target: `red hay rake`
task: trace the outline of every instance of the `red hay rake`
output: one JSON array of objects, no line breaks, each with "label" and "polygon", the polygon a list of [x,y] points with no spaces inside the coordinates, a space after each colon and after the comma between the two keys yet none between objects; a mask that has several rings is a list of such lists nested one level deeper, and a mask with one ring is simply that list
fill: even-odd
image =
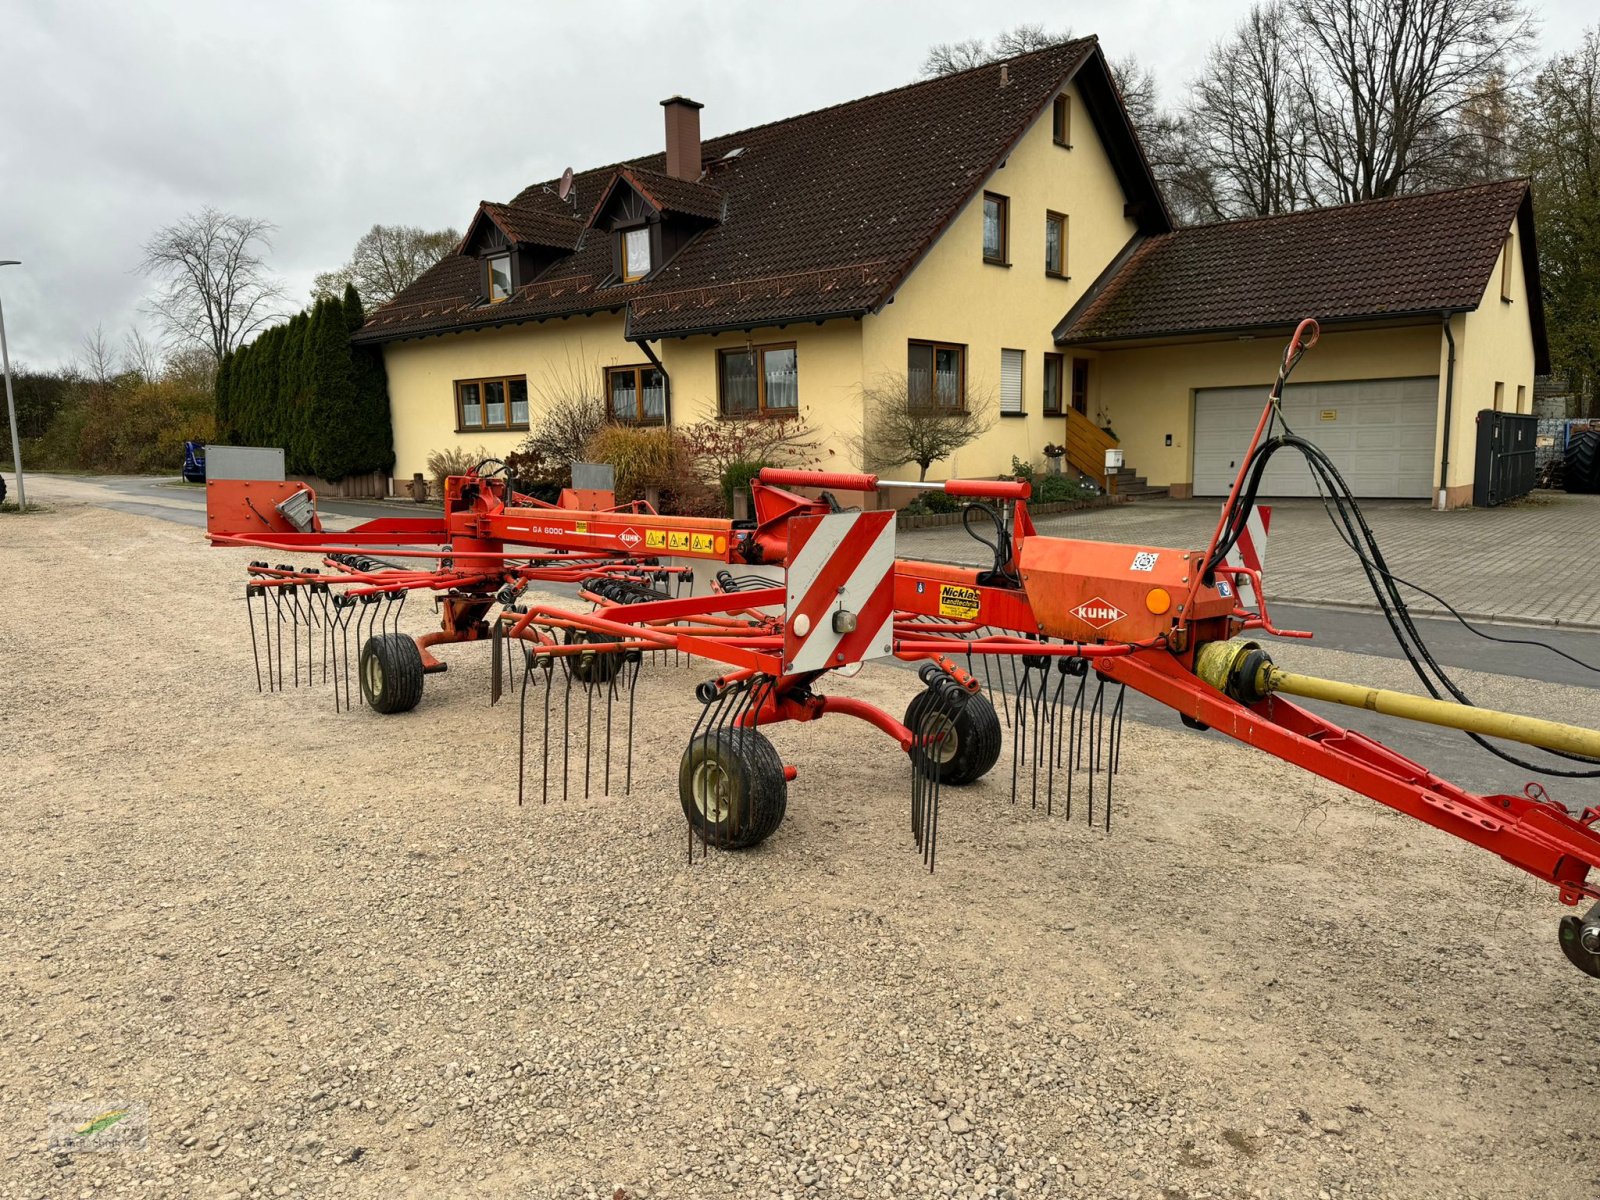
[{"label": "red hay rake", "polygon": [[[1075,804],[1109,831],[1128,686],[1176,711],[1191,728],[1213,728],[1487,850],[1556,887],[1566,905],[1600,897],[1591,869],[1600,861],[1599,808],[1575,818],[1532,783],[1523,795],[1474,795],[1367,737],[1344,729],[1285,699],[1348,686],[1280,672],[1247,631],[1274,632],[1256,571],[1223,565],[1254,500],[1250,472],[1289,371],[1317,336],[1310,322],[1297,331],[1216,534],[1203,552],[1040,537],[1027,513],[1028,483],[980,479],[906,485],[863,475],[765,469],[753,487],[753,522],[663,516],[644,504],[617,505],[610,493],[567,491],[554,506],[525,496],[493,461],[447,482],[441,517],[373,520],[341,534],[322,530],[310,490],[299,484],[217,480],[208,484],[208,529],[212,544],[319,557],[316,568],[253,561],[245,589],[259,689],[332,683],[336,709],[351,710],[356,694],[376,713],[404,713],[420,703],[425,675],[447,669],[433,651],[456,642],[491,642],[491,703],[515,687],[519,706],[519,804],[535,771],[540,801],[570,795],[582,755],[583,790],[632,789],[637,680],[650,661],[703,659],[723,669],[695,689],[703,708],[680,758],[679,792],[694,847],[753,847],[780,828],[794,776],[761,728],[840,715],[866,721],[909,756],[911,838],[930,870],[936,861],[940,789],[972,783],[995,768],[1010,728],[1012,798],[1071,816]],[[965,500],[963,524],[993,551],[988,569],[896,559],[892,512],[841,510],[830,492],[930,487]],[[1413,703],[1404,715],[1565,751],[1587,763],[1600,753],[1600,733],[1364,688],[1360,692]],[[921,686],[903,715],[821,691],[831,673],[890,658],[916,664]],[[1560,945],[1576,966],[1600,977],[1600,904],[1560,922]],[[441,628],[417,639],[398,629],[407,595],[433,593]],[[582,604],[522,603],[532,583],[576,585]],[[544,731],[539,748],[528,746],[529,711]],[[1257,607],[1241,607],[1239,583],[1249,582]],[[713,566],[707,587],[697,589],[696,566]]]}]

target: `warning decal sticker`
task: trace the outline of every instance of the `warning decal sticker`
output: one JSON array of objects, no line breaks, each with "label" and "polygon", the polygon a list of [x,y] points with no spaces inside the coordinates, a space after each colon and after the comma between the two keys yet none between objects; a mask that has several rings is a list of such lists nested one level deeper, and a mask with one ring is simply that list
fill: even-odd
[{"label": "warning decal sticker", "polygon": [[715,541],[713,535],[697,533],[692,535],[691,543],[693,551],[712,554]]},{"label": "warning decal sticker", "polygon": [[653,549],[664,549],[666,545],[666,535],[664,531],[660,530],[647,530],[645,536],[646,547]]},{"label": "warning decal sticker", "polygon": [[968,620],[977,618],[980,610],[980,594],[976,588],[949,584],[940,586],[938,610],[940,616]]}]

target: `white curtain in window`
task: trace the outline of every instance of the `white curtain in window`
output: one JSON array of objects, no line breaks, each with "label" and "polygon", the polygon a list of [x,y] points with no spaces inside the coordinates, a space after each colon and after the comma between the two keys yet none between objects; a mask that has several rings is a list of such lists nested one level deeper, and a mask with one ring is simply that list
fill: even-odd
[{"label": "white curtain in window", "polygon": [[650,251],[649,232],[647,228],[628,230],[625,236],[626,274],[630,277],[642,276],[650,270]]},{"label": "white curtain in window", "polygon": [[1001,349],[1001,360],[1000,412],[1005,413],[1023,413],[1023,351],[1014,349]]},{"label": "white curtain in window", "polygon": [[1003,255],[1003,241],[1001,207],[997,201],[986,200],[984,207],[984,253],[987,258],[1000,259]]},{"label": "white curtain in window", "polygon": [[658,421],[664,418],[665,404],[665,380],[658,370],[650,369],[643,372],[642,409],[642,419],[649,421]]},{"label": "white curtain in window", "polygon": [[796,410],[798,405],[797,360],[796,350],[792,348],[767,350],[763,355],[766,393],[766,406],[768,410]]}]

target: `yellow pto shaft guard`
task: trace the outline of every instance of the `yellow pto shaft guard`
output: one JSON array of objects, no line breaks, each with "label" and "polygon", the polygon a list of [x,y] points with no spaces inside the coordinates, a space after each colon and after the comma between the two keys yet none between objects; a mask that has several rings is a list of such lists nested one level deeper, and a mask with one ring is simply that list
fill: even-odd
[{"label": "yellow pto shaft guard", "polygon": [[1274,665],[1268,653],[1257,643],[1244,638],[1204,645],[1197,654],[1195,672],[1206,683],[1241,703],[1254,704],[1275,692],[1325,701],[1401,718],[1600,759],[1600,732],[1557,722],[1398,692],[1287,672]]}]

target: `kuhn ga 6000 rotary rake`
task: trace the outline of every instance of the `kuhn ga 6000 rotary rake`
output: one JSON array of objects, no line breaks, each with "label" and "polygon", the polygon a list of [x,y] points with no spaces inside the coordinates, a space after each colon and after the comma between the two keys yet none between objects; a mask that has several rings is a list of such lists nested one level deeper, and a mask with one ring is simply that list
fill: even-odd
[{"label": "kuhn ga 6000 rotary rake", "polygon": [[[1297,330],[1211,544],[1195,552],[1040,537],[1027,513],[1028,483],[986,480],[904,485],[862,475],[765,469],[753,487],[754,521],[675,517],[598,492],[567,491],[554,506],[529,498],[495,462],[448,481],[439,518],[383,518],[335,535],[323,530],[309,489],[295,482],[215,481],[208,484],[208,529],[213,544],[320,557],[317,568],[252,562],[246,589],[258,686],[332,682],[336,707],[351,707],[351,642],[360,697],[379,714],[414,709],[441,644],[490,640],[493,701],[508,681],[519,690],[522,735],[519,801],[535,775],[540,798],[567,794],[582,756],[583,787],[631,788],[635,685],[646,662],[667,655],[705,659],[726,669],[696,688],[704,708],[682,755],[678,786],[693,845],[739,848],[759,844],[780,826],[793,773],[760,728],[848,715],[880,729],[909,756],[911,836],[930,868],[936,855],[940,787],[973,783],[998,764],[1005,726],[1011,728],[1012,798],[1071,814],[1073,802],[1109,827],[1127,686],[1175,710],[1189,727],[1215,729],[1488,850],[1557,887],[1564,904],[1599,898],[1600,807],[1572,815],[1533,783],[1522,794],[1474,795],[1365,736],[1343,729],[1284,698],[1303,694],[1456,727],[1476,738],[1528,743],[1589,769],[1600,764],[1600,732],[1473,708],[1427,653],[1354,501],[1330,461],[1280,424],[1282,382],[1317,336],[1312,321]],[[1273,632],[1257,572],[1225,562],[1247,521],[1266,459],[1285,447],[1305,455],[1433,700],[1284,673],[1249,631]],[[867,493],[898,487],[931,487],[963,500],[966,529],[993,551],[984,570],[896,558],[892,512],[840,510],[831,490]],[[889,657],[917,664],[922,687],[901,717],[857,699],[823,694],[828,674]],[[1600,977],[1600,904],[1560,922],[1560,944],[1575,966]],[[443,617],[439,630],[415,639],[397,628],[406,595],[431,591]],[[582,604],[521,603],[532,582],[576,585]],[[529,690],[544,744],[528,747]],[[695,589],[695,564],[716,565],[706,589]],[[1252,609],[1240,605],[1240,583],[1257,599]],[[1589,770],[1534,768],[1573,777]]]}]

